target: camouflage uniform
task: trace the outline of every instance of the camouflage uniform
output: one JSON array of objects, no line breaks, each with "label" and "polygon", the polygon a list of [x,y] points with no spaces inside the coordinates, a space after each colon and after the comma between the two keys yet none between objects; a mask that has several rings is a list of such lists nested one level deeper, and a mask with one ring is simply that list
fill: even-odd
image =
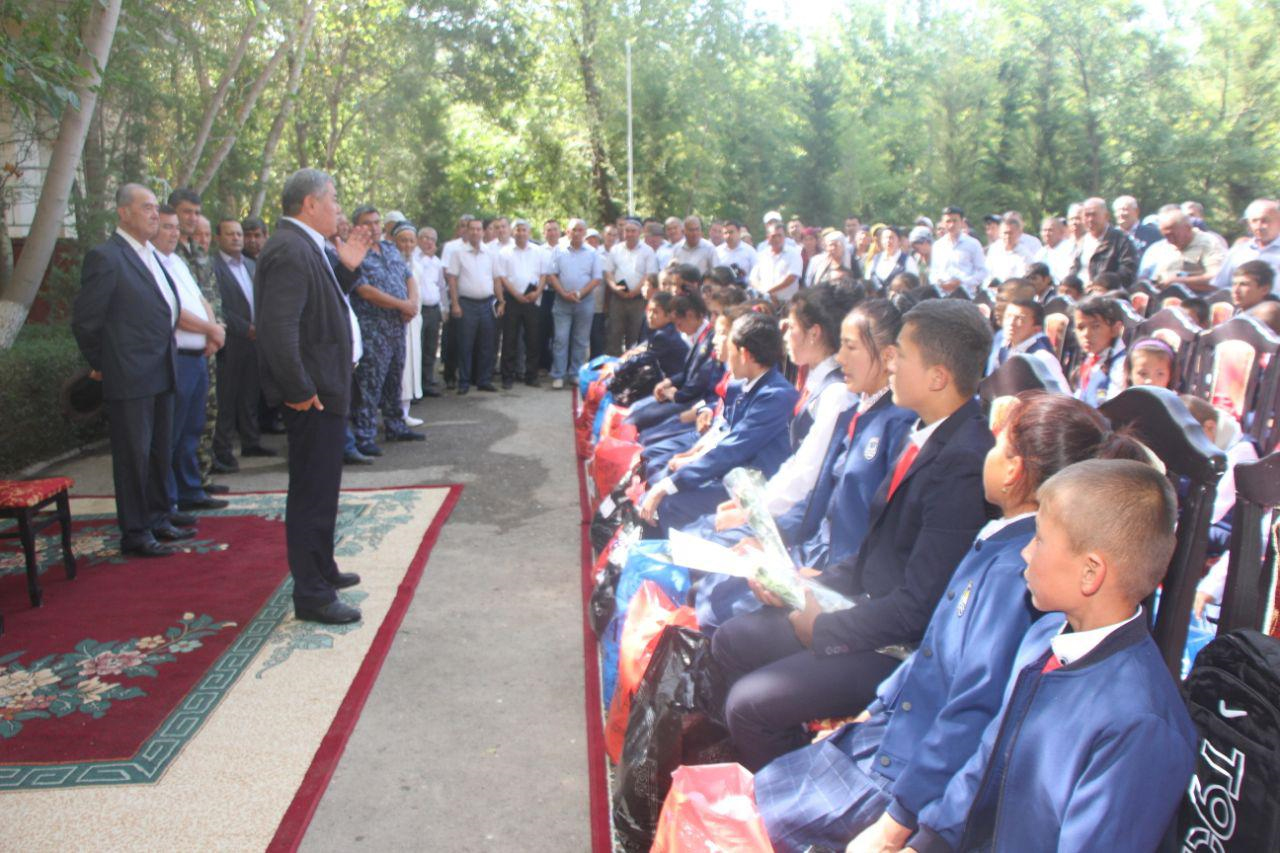
[{"label": "camouflage uniform", "polygon": [[[204,297],[213,308],[215,323],[224,323],[219,292],[216,282],[212,258],[192,241],[180,240],[176,252],[188,266]],[[216,371],[217,359],[221,357],[220,351],[215,357],[207,359],[209,382],[208,392],[206,396],[206,421],[197,449],[197,457],[202,479],[202,486],[209,486],[212,481],[211,475],[213,435],[217,419],[217,394]]]},{"label": "camouflage uniform", "polygon": [[[374,305],[353,291],[351,303],[359,321],[363,346],[363,355],[355,370],[355,392],[352,409],[353,430],[358,447],[373,444],[377,435],[377,414],[381,408],[384,429],[389,437],[408,432],[401,409],[400,395],[405,356],[405,335],[403,318],[399,311]],[[412,275],[395,245],[385,240],[367,254],[361,266],[361,278],[356,287],[369,285],[398,299],[407,299],[407,279]]]}]

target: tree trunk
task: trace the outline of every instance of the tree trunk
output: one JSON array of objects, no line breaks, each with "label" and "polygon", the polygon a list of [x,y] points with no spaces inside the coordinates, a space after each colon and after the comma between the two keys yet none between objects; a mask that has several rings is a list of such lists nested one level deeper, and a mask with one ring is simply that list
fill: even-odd
[{"label": "tree trunk", "polygon": [[197,193],[203,193],[211,182],[237,140],[239,131],[243,128],[268,82],[288,53],[289,40],[284,40],[277,48],[252,85],[235,117],[233,126],[226,134],[200,177],[196,180],[194,188]]},{"label": "tree trunk", "polygon": [[67,209],[69,194],[89,126],[96,105],[102,70],[106,67],[120,12],[121,0],[105,0],[91,5],[82,32],[83,49],[78,61],[85,75],[75,89],[81,105],[77,111],[68,107],[64,110],[33,220],[22,254],[18,260],[10,286],[0,293],[0,349],[10,349],[24,323],[52,256],[61,224]]},{"label": "tree trunk", "polygon": [[215,118],[221,111],[230,87],[247,51],[255,27],[260,16],[253,13],[246,22],[234,51],[212,97],[208,102],[198,132],[178,178],[177,186],[186,187],[192,179],[209,138]]},{"label": "tree trunk", "polygon": [[290,60],[289,78],[280,108],[275,117],[264,146],[261,169],[255,194],[250,206],[249,217],[259,217],[263,208],[268,184],[271,178],[273,160],[287,121],[296,103],[308,49],[314,27],[316,12],[314,2],[309,2],[305,8],[301,35],[297,42],[294,53]]},{"label": "tree trunk", "polygon": [[619,207],[610,194],[610,173],[604,138],[601,96],[595,74],[594,61],[594,51],[597,29],[596,11],[591,0],[578,0],[581,19],[581,31],[577,49],[587,110],[588,131],[591,156],[592,185],[596,198],[597,210],[600,223],[613,223],[619,214]]}]

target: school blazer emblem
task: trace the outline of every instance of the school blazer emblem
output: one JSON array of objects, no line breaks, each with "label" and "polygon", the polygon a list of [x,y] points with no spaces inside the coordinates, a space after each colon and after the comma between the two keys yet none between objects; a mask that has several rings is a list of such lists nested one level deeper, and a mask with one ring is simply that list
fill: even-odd
[{"label": "school blazer emblem", "polygon": [[868,441],[864,451],[864,460],[868,461],[872,461],[875,457],[878,451],[880,440],[878,436],[873,436]]}]

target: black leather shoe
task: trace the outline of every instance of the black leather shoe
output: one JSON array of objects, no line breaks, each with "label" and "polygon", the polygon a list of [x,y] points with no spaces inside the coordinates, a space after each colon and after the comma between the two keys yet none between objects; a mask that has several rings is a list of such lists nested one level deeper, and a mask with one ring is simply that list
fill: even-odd
[{"label": "black leather shoe", "polygon": [[379,457],[383,455],[383,452],[380,447],[373,443],[367,443],[369,444],[357,445],[356,449],[361,454],[368,457]]},{"label": "black leather shoe", "polygon": [[189,513],[177,512],[170,512],[167,517],[168,523],[176,527],[192,527],[196,525],[197,521],[197,517]]},{"label": "black leather shoe", "polygon": [[468,394],[471,389],[465,387],[457,389],[456,393],[458,396],[462,396]]},{"label": "black leather shoe", "polygon": [[360,577],[357,573],[351,572],[339,572],[336,580],[333,585],[339,589],[343,589],[358,585],[361,581]]},{"label": "black leather shoe", "polygon": [[438,398],[442,396],[441,392],[435,388],[425,388],[423,391],[424,398]]},{"label": "black leather shoe", "polygon": [[502,390],[511,390],[514,386],[514,380],[502,380]]},{"label": "black leather shoe", "polygon": [[228,460],[215,458],[211,463],[210,467],[213,472],[226,474],[227,473],[235,473],[240,470],[238,463],[234,459]]},{"label": "black leather shoe", "polygon": [[210,510],[226,508],[230,504],[227,500],[208,497],[205,498],[192,500],[179,500],[178,505],[179,509],[184,511],[195,510]]},{"label": "black leather shoe", "polygon": [[488,383],[481,385],[477,386],[478,390],[484,392],[496,392],[497,388],[493,385]]},{"label": "black leather shoe", "polygon": [[276,450],[259,445],[250,447],[242,448],[241,453],[241,458],[254,457],[276,457],[279,455]]},{"label": "black leather shoe", "polygon": [[180,527],[176,526],[171,523],[167,523],[151,529],[156,539],[162,541],[178,541],[193,538],[196,534],[196,530],[192,527]]},{"label": "black leather shoe", "polygon": [[426,441],[426,437],[424,434],[407,431],[402,433],[390,434],[387,437],[387,441],[406,442]]},{"label": "black leather shoe", "polygon": [[536,388],[540,386],[540,380],[536,377],[526,379],[524,384],[529,387]]},{"label": "black leather shoe", "polygon": [[371,465],[375,462],[372,458],[358,451],[344,452],[344,465]]},{"label": "black leather shoe", "polygon": [[229,492],[229,487],[223,484],[210,484],[203,486],[203,490],[208,494],[225,494]]},{"label": "black leather shoe", "polygon": [[151,540],[140,544],[122,547],[122,552],[127,556],[150,557],[166,557],[178,553],[177,549],[172,546],[166,545],[154,540]]},{"label": "black leather shoe", "polygon": [[356,622],[362,618],[360,610],[341,601],[336,600],[320,607],[306,607],[295,604],[295,616],[298,620],[315,622],[327,624],[346,624]]}]

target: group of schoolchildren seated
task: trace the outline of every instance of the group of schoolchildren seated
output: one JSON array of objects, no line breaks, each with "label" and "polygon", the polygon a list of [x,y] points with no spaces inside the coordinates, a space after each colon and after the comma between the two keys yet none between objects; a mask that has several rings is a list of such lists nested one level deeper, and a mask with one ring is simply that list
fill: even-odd
[{"label": "group of schoolchildren seated", "polygon": [[[1046,294],[1032,283],[1015,279],[996,288],[990,316],[971,300],[924,297],[895,281],[884,295],[826,285],[802,289],[783,308],[722,284],[693,288],[673,277],[648,299],[649,341],[628,356],[655,358],[667,378],[626,416],[638,434],[646,490],[636,504],[650,538],[681,530],[733,547],[750,548],[753,532],[722,482],[734,467],[756,468],[766,476],[768,507],[801,573],[854,601],[848,609],[824,611],[811,585],[802,608],[791,608],[754,581],[714,573],[699,577],[690,596],[728,690],[723,715],[740,762],[755,774],[756,804],[777,850],[800,851],[814,845],[854,850],[1045,849],[1151,850],[1165,833],[1192,772],[1196,735],[1173,680],[1152,638],[1143,604],[1160,584],[1174,548],[1177,497],[1147,448],[1111,428],[1095,407],[1131,384],[1173,385],[1176,353],[1159,337],[1124,345],[1125,317],[1117,295],[1085,294],[1063,305],[1071,341],[1046,335]],[[976,396],[980,381],[1016,352],[1042,361],[1051,390],[1022,393],[989,422]],[[1255,457],[1235,418],[1196,398],[1185,398],[1192,413],[1233,462]],[[815,743],[805,725],[816,718],[856,718]],[[1196,607],[1221,597],[1221,570],[1203,583]],[[1224,483],[1214,521],[1228,520],[1234,493]],[[1064,370],[1064,343],[1080,350]]]}]

